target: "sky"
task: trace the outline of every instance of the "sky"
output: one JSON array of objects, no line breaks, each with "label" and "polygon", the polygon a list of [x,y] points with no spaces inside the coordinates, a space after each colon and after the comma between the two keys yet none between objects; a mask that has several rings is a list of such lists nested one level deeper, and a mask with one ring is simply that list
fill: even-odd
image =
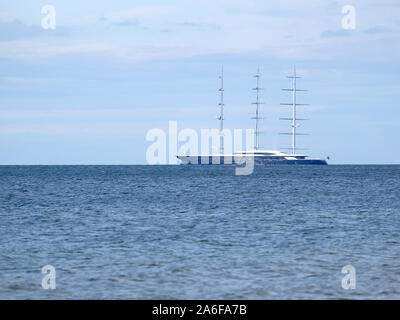
[{"label": "sky", "polygon": [[[178,130],[192,128],[200,133],[201,128],[219,128],[219,72],[224,66],[225,102],[225,127],[231,129],[254,128],[254,73],[260,68],[263,105],[260,110],[262,135],[259,142],[265,150],[290,147],[290,137],[278,134],[290,130],[289,123],[278,118],[290,116],[290,109],[279,104],[291,101],[290,95],[280,89],[292,86],[288,77],[295,65],[299,76],[298,87],[309,91],[298,93],[298,102],[310,105],[298,108],[298,117],[311,119],[303,122],[298,130],[309,135],[298,137],[298,147],[309,149],[305,152],[313,157],[330,157],[331,164],[399,164],[400,94],[400,2],[396,0],[352,0],[340,1],[318,0],[299,1],[279,0],[264,1],[255,0],[91,1],[32,0],[28,1],[2,0],[0,6],[0,164],[146,164],[146,150],[153,143],[145,140],[147,132],[155,127],[168,131],[168,121],[178,121]],[[42,28],[42,8],[50,4],[56,9],[56,29]],[[355,29],[343,29],[344,5],[355,6]]]}]

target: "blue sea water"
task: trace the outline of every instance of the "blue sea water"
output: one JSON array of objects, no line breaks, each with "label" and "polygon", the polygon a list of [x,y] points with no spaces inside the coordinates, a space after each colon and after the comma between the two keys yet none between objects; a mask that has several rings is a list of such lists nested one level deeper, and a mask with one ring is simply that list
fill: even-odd
[{"label": "blue sea water", "polygon": [[[257,167],[251,176],[235,176],[233,167],[159,166],[0,166],[0,299],[335,299],[400,299],[400,166],[329,165],[325,166],[289,166]],[[356,289],[348,290],[342,289],[342,267],[350,264],[356,269]],[[41,283],[44,276],[41,270],[47,264],[56,268],[56,290],[43,290]]]}]

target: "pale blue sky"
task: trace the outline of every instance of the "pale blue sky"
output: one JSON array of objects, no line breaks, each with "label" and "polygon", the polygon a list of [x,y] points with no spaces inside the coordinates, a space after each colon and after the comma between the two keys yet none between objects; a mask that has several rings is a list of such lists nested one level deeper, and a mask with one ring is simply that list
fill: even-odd
[{"label": "pale blue sky", "polygon": [[[269,150],[289,146],[289,138],[277,134],[288,130],[288,123],[277,119],[289,115],[289,109],[278,105],[291,99],[281,89],[291,85],[286,77],[295,63],[302,77],[298,86],[310,90],[298,99],[311,106],[299,109],[299,116],[312,119],[303,123],[301,130],[311,135],[299,138],[299,146],[308,148],[311,156],[323,157],[330,155],[332,163],[400,163],[399,133],[400,125],[400,69],[400,4],[398,0],[374,0],[334,1],[320,0],[298,1],[279,0],[267,1],[238,0],[166,1],[17,1],[3,0],[0,5],[0,164],[144,164],[146,150],[150,143],[145,140],[146,132],[153,128],[167,128],[169,120],[177,120],[179,129],[190,128],[196,129],[217,127],[219,74],[222,63],[225,71],[226,117],[225,125],[229,128],[253,128],[253,75],[259,65],[262,73],[261,84],[265,89],[261,99],[267,103],[261,108],[263,136],[260,144]],[[56,30],[41,29],[41,7],[47,4],[55,5],[57,24]],[[343,6],[349,4],[356,8],[356,30],[344,30],[341,25]]]}]

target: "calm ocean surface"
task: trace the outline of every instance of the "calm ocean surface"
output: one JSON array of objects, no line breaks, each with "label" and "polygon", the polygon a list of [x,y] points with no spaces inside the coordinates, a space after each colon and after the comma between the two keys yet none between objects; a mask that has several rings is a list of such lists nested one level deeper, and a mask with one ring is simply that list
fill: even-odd
[{"label": "calm ocean surface", "polygon": [[[333,299],[337,298],[354,299],[400,299],[400,166],[370,166],[330,165],[326,166],[293,166],[257,167],[251,176],[235,176],[233,167],[155,166],[0,166],[0,299],[201,299]],[[56,290],[43,290],[41,284],[44,275],[40,271],[45,264],[56,267]],[[356,267],[356,290],[343,290],[341,283],[344,275],[340,272],[345,264]]]}]

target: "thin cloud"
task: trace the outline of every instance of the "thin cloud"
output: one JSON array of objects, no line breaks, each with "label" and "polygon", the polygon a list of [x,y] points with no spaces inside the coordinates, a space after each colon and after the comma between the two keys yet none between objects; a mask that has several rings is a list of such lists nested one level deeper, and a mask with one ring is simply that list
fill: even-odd
[{"label": "thin cloud", "polygon": [[111,24],[111,25],[120,26],[136,26],[140,25],[140,23],[139,19],[135,18],[131,18],[124,20],[120,21],[116,21],[114,22],[108,19],[104,16],[101,16],[99,19],[100,22],[107,22]]},{"label": "thin cloud", "polygon": [[211,29],[218,30],[222,28],[220,26],[216,24],[202,23],[195,22],[191,22],[185,21],[187,22],[180,22],[176,23],[176,26],[181,27],[193,28],[202,29]]},{"label": "thin cloud", "polygon": [[153,18],[158,18],[159,16],[163,16],[175,11],[175,8],[170,6],[150,6],[146,7],[141,7],[113,12],[102,15],[108,20],[114,22],[120,22],[127,21],[133,19],[140,19],[138,20]]},{"label": "thin cloud", "polygon": [[365,34],[375,34],[388,33],[395,32],[395,30],[381,26],[376,26],[367,29],[363,31],[361,31]]},{"label": "thin cloud", "polygon": [[321,37],[323,38],[327,38],[344,37],[348,37],[352,35],[353,34],[352,31],[341,29],[343,30],[327,30],[321,33]]},{"label": "thin cloud", "polygon": [[9,41],[21,39],[33,38],[37,37],[58,36],[64,36],[69,33],[67,29],[63,27],[58,27],[54,30],[44,30],[41,26],[35,25],[27,25],[16,19],[11,21],[0,21],[0,41],[4,42],[5,41]]}]

